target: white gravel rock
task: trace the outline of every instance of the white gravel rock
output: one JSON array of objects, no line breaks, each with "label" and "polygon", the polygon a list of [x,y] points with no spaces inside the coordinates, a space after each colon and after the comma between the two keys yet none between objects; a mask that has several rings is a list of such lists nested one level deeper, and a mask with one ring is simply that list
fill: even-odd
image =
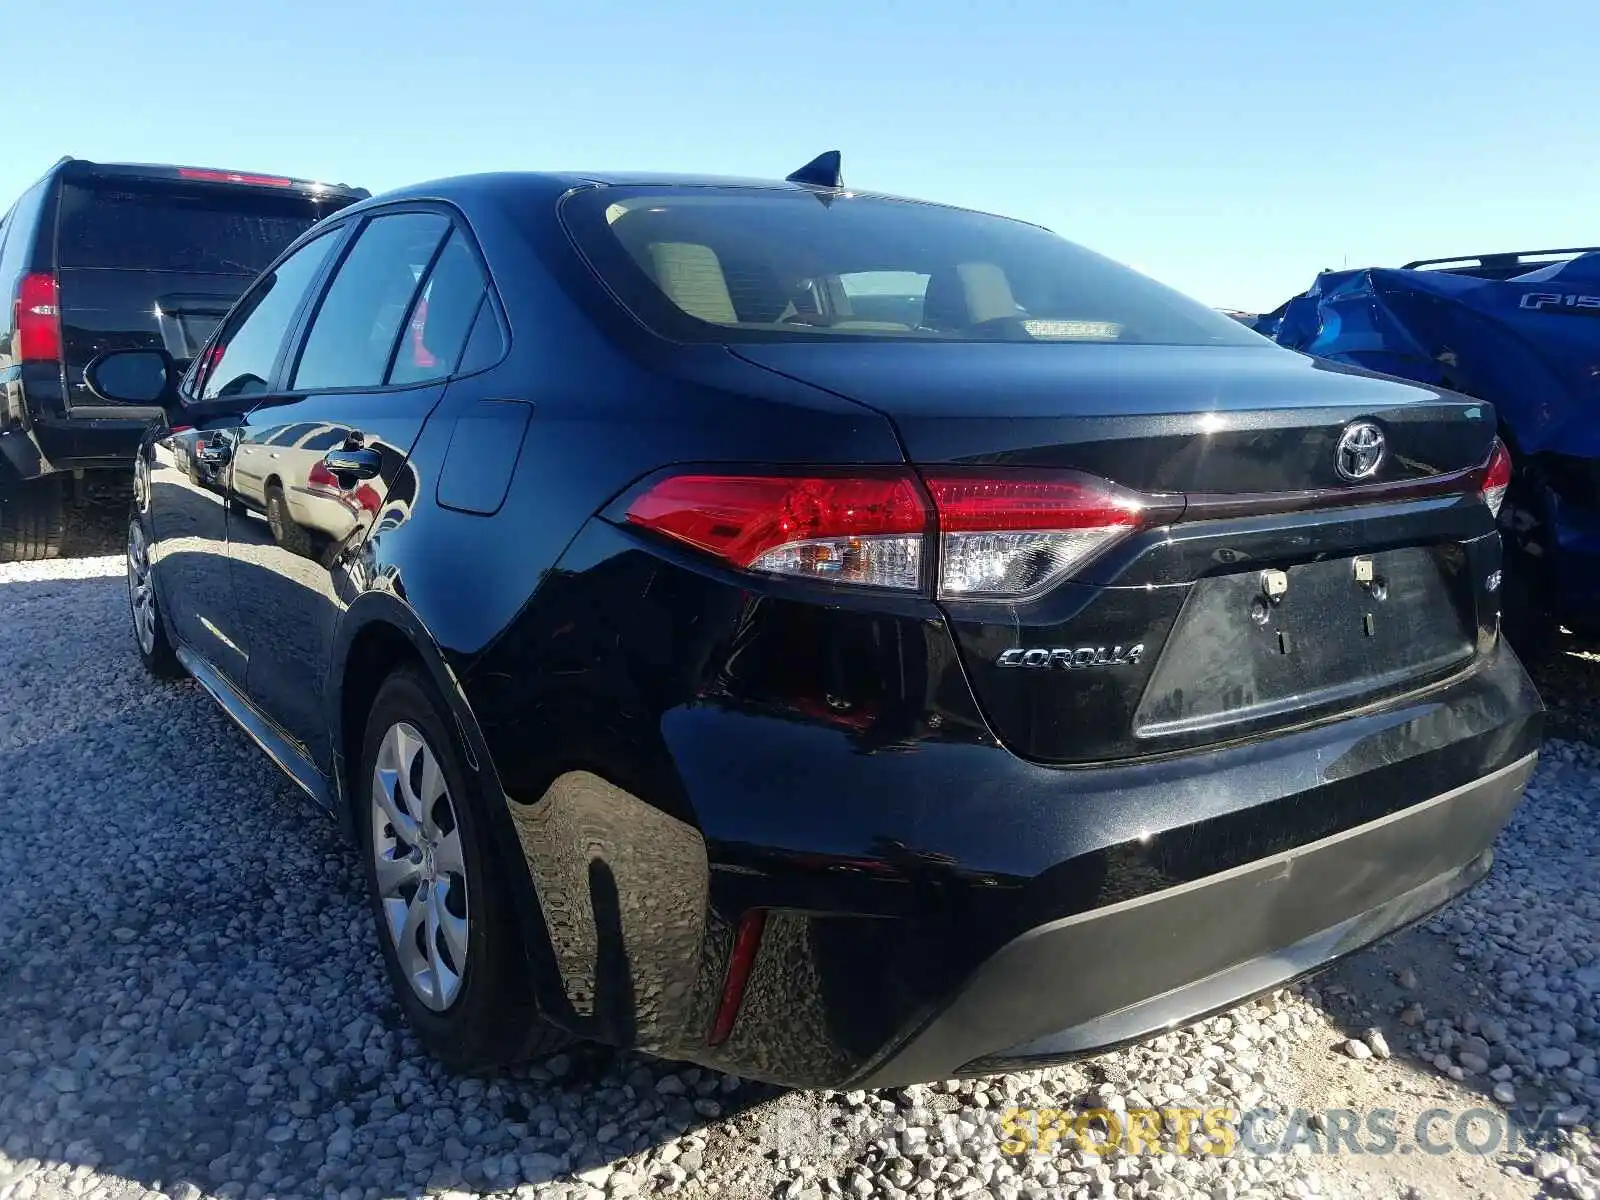
[{"label": "white gravel rock", "polygon": [[[0,981],[0,1200],[322,1197],[355,1200],[422,1194],[586,1200],[665,1194],[689,1197],[1110,1197],[1335,1197],[1362,1193],[1327,1157],[1100,1156],[1069,1147],[1014,1156],[1001,1153],[1003,1114],[1016,1106],[1074,1111],[1223,1103],[1246,1111],[1293,1094],[1295,1051],[1324,1054],[1326,1021],[1300,993],[1286,992],[1090,1063],[875,1093],[789,1094],[749,1107],[771,1093],[704,1069],[571,1051],[490,1080],[454,1079],[426,1057],[394,1013],[354,857],[335,831],[191,683],[158,686],[144,678],[130,644],[118,558],[0,568]],[[1515,1166],[1520,1179],[1579,1197],[1594,1186],[1586,1122],[1600,1101],[1600,867],[1585,831],[1600,827],[1600,754],[1553,742],[1487,882],[1430,923],[1459,963],[1494,983],[1496,1005],[1468,1020],[1410,997],[1393,1045],[1367,1018],[1347,1024],[1341,1052],[1362,1062],[1358,1076],[1410,1080],[1412,1048],[1487,1087],[1500,1104],[1560,1102],[1564,1140]],[[1422,984],[1407,968],[1395,980],[1410,992]]]}]

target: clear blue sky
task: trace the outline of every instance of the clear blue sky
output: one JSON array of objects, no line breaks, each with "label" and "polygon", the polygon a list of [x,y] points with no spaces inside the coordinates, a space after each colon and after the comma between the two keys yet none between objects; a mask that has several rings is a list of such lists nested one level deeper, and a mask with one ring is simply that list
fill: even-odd
[{"label": "clear blue sky", "polygon": [[1396,264],[1413,257],[1600,242],[1600,0],[988,0],[738,0],[567,0],[394,0],[359,5],[343,0],[129,3],[125,0],[17,0],[3,21],[11,94],[0,180],[4,204],[59,156],[193,163],[345,181],[374,189],[485,168],[637,168],[780,176],[824,148],[841,148],[849,184],[1021,215],[1111,255],[1215,305],[1268,309],[1306,286],[1322,266]]}]

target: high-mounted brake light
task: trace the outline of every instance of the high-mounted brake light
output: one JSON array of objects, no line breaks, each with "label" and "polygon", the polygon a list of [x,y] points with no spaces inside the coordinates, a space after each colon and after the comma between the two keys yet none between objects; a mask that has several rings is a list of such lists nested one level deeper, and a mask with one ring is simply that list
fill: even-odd
[{"label": "high-mounted brake light", "polygon": [[667,478],[634,501],[627,511],[628,521],[714,555],[739,568],[862,586],[914,589],[922,584],[923,539],[932,526],[924,495],[908,472],[894,470],[851,476],[764,476],[687,474]]},{"label": "high-mounted brake light", "polygon": [[947,598],[1020,598],[1040,592],[1143,523],[1147,512],[1139,499],[1107,482],[1068,472],[928,472],[921,481],[903,469],[849,475],[764,476],[691,474],[668,477],[631,503],[627,521],[712,554],[739,568],[844,584],[912,590],[923,587],[924,568],[938,535],[938,595]]},{"label": "high-mounted brake light", "polygon": [[31,273],[21,277],[15,301],[15,315],[16,357],[23,362],[59,361],[62,355],[62,343],[58,281],[52,273]]},{"label": "high-mounted brake light", "polygon": [[192,168],[179,168],[178,173],[181,178],[198,181],[274,187],[289,187],[293,185],[293,180],[288,178],[230,172],[216,170]]},{"label": "high-mounted brake light", "polygon": [[1501,440],[1497,438],[1490,456],[1483,470],[1481,494],[1492,515],[1498,516],[1506,495],[1512,475],[1512,462],[1508,449]]}]

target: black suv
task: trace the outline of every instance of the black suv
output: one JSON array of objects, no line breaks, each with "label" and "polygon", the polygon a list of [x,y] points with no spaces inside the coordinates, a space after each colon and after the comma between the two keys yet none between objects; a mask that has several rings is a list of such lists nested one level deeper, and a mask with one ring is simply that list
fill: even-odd
[{"label": "black suv", "polygon": [[161,351],[114,351],[86,372],[98,394],[167,408],[136,460],[128,585],[137,651],[154,675],[189,673],[360,843],[382,951],[409,1022],[440,1057],[466,1067],[506,1061],[569,1033],[794,1085],[877,1087],[1055,1061],[1140,1038],[1279,985],[1424,916],[1482,878],[1540,744],[1541,702],[1499,630],[1500,545],[1494,522],[1510,469],[1488,404],[1310,359],[1044,230],[993,216],[847,191],[809,172],[788,183],[511,173],[430,183],[359,204],[320,224],[253,283],[181,382]]},{"label": "black suv", "polygon": [[191,359],[250,280],[313,222],[369,194],[363,190],[263,175],[193,167],[105,164],[65,158],[29,189],[0,220],[0,562],[53,556],[58,552],[70,507],[102,497],[125,504],[134,450],[150,413],[92,397],[83,389],[82,368],[94,355],[112,349],[161,347],[177,361]]}]

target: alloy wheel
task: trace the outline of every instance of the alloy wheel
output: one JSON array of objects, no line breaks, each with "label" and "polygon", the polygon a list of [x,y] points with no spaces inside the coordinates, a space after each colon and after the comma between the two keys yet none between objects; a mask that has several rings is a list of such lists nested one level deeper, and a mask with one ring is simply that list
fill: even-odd
[{"label": "alloy wheel", "polygon": [[436,754],[416,726],[401,721],[388,728],[379,747],[371,787],[372,852],[386,931],[394,946],[401,969],[416,996],[434,1012],[448,1009],[461,991],[468,950],[469,916],[466,868],[456,810]]},{"label": "alloy wheel", "polygon": [[269,495],[266,508],[270,529],[275,541],[281,545],[285,537],[285,519],[281,499],[276,495]]},{"label": "alloy wheel", "polygon": [[153,654],[155,648],[156,626],[155,601],[151,577],[147,542],[140,523],[136,520],[130,522],[127,544],[127,578],[132,617],[137,641],[142,652],[147,656]]}]

